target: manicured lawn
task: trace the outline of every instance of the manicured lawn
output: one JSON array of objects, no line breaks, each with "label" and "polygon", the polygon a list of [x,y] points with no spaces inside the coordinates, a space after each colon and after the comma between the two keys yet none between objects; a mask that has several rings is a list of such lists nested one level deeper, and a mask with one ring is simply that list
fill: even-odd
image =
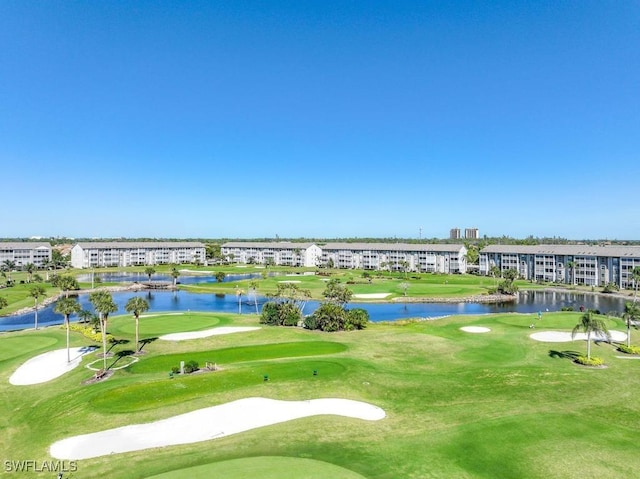
[{"label": "manicured lawn", "polygon": [[[4,460],[48,460],[48,445],[64,437],[155,420],[246,397],[264,397],[289,400],[335,397],[365,401],[385,409],[387,418],[373,422],[337,416],[316,416],[287,422],[205,442],[134,452],[80,461],[74,478],[143,478],[172,479],[208,477],[242,478],[247,477],[335,478],[342,479],[439,478],[480,479],[502,477],[530,479],[635,477],[640,465],[636,442],[640,421],[640,403],[635,396],[640,384],[640,360],[618,359],[620,353],[607,343],[593,344],[591,353],[606,360],[606,369],[577,367],[567,356],[586,352],[586,342],[544,343],[531,340],[529,325],[535,323],[535,332],[547,329],[569,331],[579,320],[580,313],[548,313],[538,322],[536,315],[514,314],[454,317],[433,321],[372,324],[364,331],[327,334],[296,329],[265,327],[259,330],[176,343],[155,341],[148,344],[139,362],[101,383],[81,385],[92,373],[82,366],[49,383],[30,386],[10,386],[8,376],[24,361],[42,352],[64,347],[64,329],[55,326],[44,330],[0,334],[0,446]],[[215,314],[142,318],[141,325],[149,335],[223,325],[257,325],[257,317]],[[181,360],[217,361],[220,370],[170,379],[167,369]],[[133,340],[133,318],[124,315],[109,322],[119,338]],[[459,330],[463,326],[486,326],[492,331],[476,335]],[[606,319],[611,329],[626,330],[619,319]],[[74,332],[72,346],[91,343]],[[640,332],[633,331],[633,344],[639,344]],[[85,364],[96,359],[95,353],[83,359]],[[131,348],[124,343],[113,350]]]}]

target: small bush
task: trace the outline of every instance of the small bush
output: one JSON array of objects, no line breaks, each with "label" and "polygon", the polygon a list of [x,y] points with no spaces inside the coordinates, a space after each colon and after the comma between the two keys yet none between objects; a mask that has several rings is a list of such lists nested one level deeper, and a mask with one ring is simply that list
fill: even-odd
[{"label": "small bush", "polygon": [[195,360],[191,360],[186,363],[185,362],[184,371],[188,374],[197,371],[199,368],[199,364]]},{"label": "small bush", "polygon": [[625,345],[619,345],[618,348],[619,351],[627,354],[631,354],[640,355],[640,347],[638,346],[631,346],[629,347]]},{"label": "small bush", "polygon": [[[75,331],[80,333],[84,336],[94,341],[98,342],[102,342],[102,336],[101,332],[93,329],[93,327],[76,323],[70,323],[70,331]],[[107,333],[106,338],[108,342],[113,342],[114,338],[111,334]]]},{"label": "small bush", "polygon": [[180,372],[180,368],[176,366],[174,366],[173,368],[172,366],[171,372],[174,374],[179,374]]},{"label": "small bush", "polygon": [[600,358],[596,357],[591,357],[590,359],[585,356],[578,356],[575,361],[577,363],[582,365],[591,366],[603,366],[604,364],[604,360]]}]

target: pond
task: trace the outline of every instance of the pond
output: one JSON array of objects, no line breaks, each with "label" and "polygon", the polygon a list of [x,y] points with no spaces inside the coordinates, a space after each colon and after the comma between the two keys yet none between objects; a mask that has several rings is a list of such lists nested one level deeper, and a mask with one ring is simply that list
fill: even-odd
[{"label": "pond", "polygon": [[[519,293],[517,301],[499,304],[459,303],[359,303],[355,302],[349,303],[349,308],[362,308],[368,310],[371,321],[390,321],[407,318],[435,318],[449,315],[499,313],[509,312],[530,313],[560,310],[564,307],[572,307],[577,311],[582,305],[587,309],[597,309],[604,313],[623,310],[625,299],[600,295],[563,292],[526,291]],[[261,297],[243,296],[240,306],[236,295],[191,293],[183,291],[144,291],[140,292],[123,292],[113,293],[114,300],[118,306],[118,311],[114,314],[125,314],[124,306],[131,297],[142,296],[150,302],[150,312],[173,311],[207,311],[237,313],[248,314],[256,312],[256,302],[259,310],[267,298]],[[34,311],[20,315],[0,317],[0,331],[27,329],[33,327],[35,318]],[[54,305],[52,304],[38,310],[38,320],[39,326],[62,324],[63,316],[53,312]],[[81,294],[78,299],[84,310],[93,310],[86,294]],[[304,308],[304,314],[310,314],[317,308],[319,303],[315,301],[309,301]]]}]

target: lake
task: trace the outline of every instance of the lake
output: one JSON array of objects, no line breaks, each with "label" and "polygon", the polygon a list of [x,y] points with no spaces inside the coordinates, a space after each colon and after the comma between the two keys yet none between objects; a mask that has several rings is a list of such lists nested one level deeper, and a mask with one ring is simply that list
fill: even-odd
[{"label": "lake", "polygon": [[[535,313],[539,311],[557,311],[564,307],[572,307],[577,311],[582,305],[587,309],[597,309],[604,313],[623,310],[625,299],[600,295],[564,292],[524,291],[519,293],[517,301],[499,304],[459,303],[361,303],[355,302],[349,303],[349,308],[362,308],[368,311],[372,322],[387,321],[409,318],[433,318],[451,315],[515,312],[522,313]],[[113,293],[114,300],[118,306],[118,310],[114,315],[125,314],[124,306],[131,297],[142,296],[150,302],[150,312],[177,311],[209,311],[235,313],[239,312],[238,298],[234,295],[189,293],[184,291],[144,291],[140,292],[123,292]],[[33,327],[35,318],[34,311],[20,315],[0,317],[0,331],[19,330]],[[63,316],[53,312],[54,305],[52,304],[38,310],[38,326],[47,326],[63,323]],[[242,314],[256,313],[253,297],[244,295],[242,299],[241,308]],[[77,298],[84,309],[93,310],[86,293]],[[304,308],[304,314],[310,314],[317,308],[319,303],[315,301],[309,301]],[[257,297],[258,309],[267,300],[263,297]],[[148,279],[145,274],[143,281]]]}]

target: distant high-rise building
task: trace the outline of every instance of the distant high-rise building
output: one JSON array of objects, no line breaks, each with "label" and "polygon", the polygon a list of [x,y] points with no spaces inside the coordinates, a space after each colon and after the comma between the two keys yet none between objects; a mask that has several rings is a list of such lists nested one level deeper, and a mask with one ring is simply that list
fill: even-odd
[{"label": "distant high-rise building", "polygon": [[450,239],[460,239],[461,237],[461,232],[460,228],[452,228],[450,231]]},{"label": "distant high-rise building", "polygon": [[479,232],[478,228],[466,228],[465,231],[465,239],[479,239]]}]

